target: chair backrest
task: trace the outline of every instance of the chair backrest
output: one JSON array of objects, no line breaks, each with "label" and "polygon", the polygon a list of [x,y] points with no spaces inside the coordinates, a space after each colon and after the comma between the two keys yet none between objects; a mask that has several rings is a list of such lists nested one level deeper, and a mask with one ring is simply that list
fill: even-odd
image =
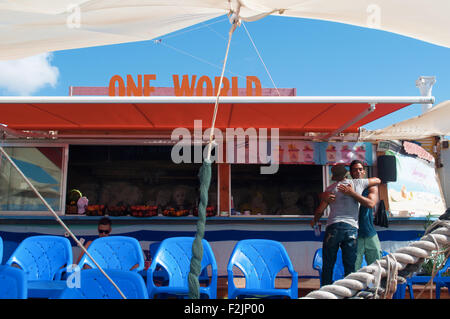
[{"label": "chair backrest", "polygon": [[[157,266],[160,266],[165,269],[168,274],[169,280],[168,287],[188,287],[188,275],[190,271],[190,266],[192,254],[192,246],[194,239],[193,237],[173,237],[165,239],[161,242],[156,252],[148,271],[154,272]],[[204,239],[202,239],[203,253],[201,264],[201,272],[211,264],[212,271],[217,271],[217,266],[214,254],[208,242]],[[150,280],[149,274],[146,280]]]},{"label": "chair backrest", "polygon": [[[75,288],[66,287],[58,298],[60,299],[123,299],[123,298],[114,286],[104,275],[99,269],[86,269],[80,271],[80,287],[73,287]],[[115,270],[109,269],[105,271],[108,275],[120,289],[127,299],[148,299],[148,293],[143,278],[135,272],[129,271]]]},{"label": "chair backrest", "polygon": [[61,272],[64,267],[71,265],[73,261],[72,252],[72,248],[70,242],[67,238],[59,236],[34,236],[24,239],[15,250],[8,260],[6,264],[11,265],[16,264],[25,271],[28,280],[50,280],[59,279],[61,278],[56,278]]},{"label": "chair backrest", "polygon": [[[137,268],[133,269],[133,271],[140,271],[144,269],[144,257],[143,252],[138,240],[132,237],[124,236],[109,236],[95,239],[87,249],[88,252],[103,269],[130,270],[134,265],[138,264]],[[83,269],[84,265],[88,265],[92,268],[97,268],[94,262],[85,253],[79,263],[80,268]]]},{"label": "chair backrest", "polygon": [[[340,248],[339,248],[336,259],[336,261],[335,265],[333,269],[333,282],[340,279],[344,278],[345,273],[342,258],[342,252]],[[313,269],[317,270],[319,273],[320,280],[321,278],[323,264],[322,249],[323,248],[318,248],[315,253],[313,260]],[[364,265],[365,259],[363,262],[363,267]]]},{"label": "chair backrest", "polygon": [[150,258],[153,259],[156,253],[156,252],[159,247],[161,243],[162,242],[155,242],[149,245],[149,250]]},{"label": "chair backrest", "polygon": [[237,243],[231,255],[227,268],[227,272],[231,275],[234,266],[238,267],[245,276],[246,288],[251,289],[269,288],[270,289],[275,288],[275,279],[278,273],[284,268],[288,268],[292,273],[294,269],[290,259],[283,245],[277,241],[262,239],[250,239],[248,240],[242,240]]},{"label": "chair backrest", "polygon": [[[336,262],[333,271],[333,282],[337,280],[343,279],[345,277],[345,273],[342,256],[342,250],[339,248],[336,259]],[[323,265],[322,248],[318,248],[315,253],[313,260],[313,269],[317,270],[319,273],[319,277],[321,277],[322,269]],[[365,258],[363,255],[363,261],[362,259],[361,267],[367,266],[367,263]],[[387,252],[383,251],[382,252],[382,257],[388,254]]]},{"label": "chair backrest", "polygon": [[27,281],[25,272],[23,270],[13,267],[5,265],[0,265],[0,299],[27,299]]},{"label": "chair backrest", "polygon": [[449,270],[450,266],[450,257],[448,257],[445,263],[442,268],[438,271],[438,276],[442,276],[443,274]]},{"label": "chair backrest", "polygon": [[3,257],[3,241],[1,237],[0,238],[0,264],[2,263]]}]

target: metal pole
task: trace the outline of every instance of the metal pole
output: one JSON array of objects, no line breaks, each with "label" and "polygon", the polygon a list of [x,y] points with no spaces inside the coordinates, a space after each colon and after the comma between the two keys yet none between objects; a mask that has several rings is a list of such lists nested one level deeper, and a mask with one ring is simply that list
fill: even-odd
[{"label": "metal pole", "polygon": [[[110,104],[133,103],[138,103],[151,104],[156,103],[163,104],[167,103],[210,104],[215,104],[217,98],[213,96],[136,96],[131,97],[123,96],[117,96],[113,97],[105,96],[66,96],[60,97],[56,96],[28,97],[11,97],[5,96],[0,98],[0,104],[33,103],[37,104],[41,103],[48,104],[60,104],[105,103]],[[370,104],[393,103],[425,104],[434,103],[435,99],[433,96],[223,96],[220,103],[239,103],[243,104],[252,103],[258,103],[262,104],[267,103],[300,103],[366,103]]]}]

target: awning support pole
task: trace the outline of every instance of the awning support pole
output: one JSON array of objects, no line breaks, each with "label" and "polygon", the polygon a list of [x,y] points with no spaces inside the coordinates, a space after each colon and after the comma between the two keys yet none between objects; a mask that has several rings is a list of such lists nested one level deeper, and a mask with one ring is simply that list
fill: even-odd
[{"label": "awning support pole", "polygon": [[83,245],[71,231],[64,223],[57,214],[34,186],[28,178],[24,174],[21,170],[14,162],[11,158],[6,152],[3,147],[0,146],[0,151],[5,157],[8,161],[17,171],[22,177],[28,185],[43,203],[52,214],[53,214],[57,221],[66,231],[73,239],[77,244],[84,252],[94,263],[103,274],[113,285],[124,299],[128,299],[126,297],[119,288],[113,281],[100,266],[90,254]]},{"label": "awning support pole", "polygon": [[376,110],[375,109],[376,103],[370,103],[370,107],[351,120],[346,123],[334,131],[325,136],[324,139],[328,139],[339,134],[346,129],[371,113]]},{"label": "awning support pole", "polygon": [[[430,97],[431,95],[433,85],[436,83],[436,77],[434,76],[420,76],[416,81],[416,87],[418,87],[422,96],[426,97]],[[422,113],[423,113],[432,108],[433,104],[431,103],[427,103],[422,105]]]}]

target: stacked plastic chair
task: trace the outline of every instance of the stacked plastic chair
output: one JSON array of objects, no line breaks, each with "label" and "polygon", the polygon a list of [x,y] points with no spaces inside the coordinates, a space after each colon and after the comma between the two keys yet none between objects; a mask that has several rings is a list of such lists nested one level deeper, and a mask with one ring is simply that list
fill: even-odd
[{"label": "stacked plastic chair", "polygon": [[[188,276],[191,262],[193,237],[173,237],[162,241],[157,250],[150,266],[147,271],[147,286],[150,299],[157,295],[160,296],[174,295],[178,297],[187,298],[189,293]],[[206,268],[210,267],[211,271],[211,278],[208,286],[200,286],[200,297],[208,296],[209,300],[217,298],[217,285],[218,271],[215,257],[209,243],[204,239],[202,240],[203,248],[203,255],[201,267],[203,274]],[[168,277],[168,282],[166,286],[157,286],[154,281],[156,272],[165,271]]]},{"label": "stacked plastic chair", "polygon": [[[134,238],[126,236],[109,236],[95,239],[87,249],[88,253],[92,256],[102,269],[124,270],[138,272],[144,270],[144,257],[143,252],[138,240]],[[97,267],[90,257],[84,254],[79,263],[80,268],[83,269],[86,265],[92,268],[97,268]],[[137,265],[134,269],[133,267]]]},{"label": "stacked plastic chair", "polygon": [[[298,298],[298,276],[283,245],[277,241],[261,239],[241,240],[236,245],[232,253],[227,267],[228,279],[228,299],[251,297],[288,297],[292,299]],[[278,273],[286,267],[291,275],[291,286],[287,289],[283,289],[275,288],[275,280]],[[245,277],[245,288],[237,288],[234,283],[233,278],[234,278],[233,267],[238,267]]]},{"label": "stacked plastic chair", "polygon": [[[117,289],[99,269],[86,269],[80,271],[79,287],[66,287],[59,297],[59,299],[123,299],[123,298]],[[135,272],[130,271],[114,270],[109,269],[105,271],[107,274],[114,282],[127,299],[148,299],[148,295],[144,280],[140,275]]]},{"label": "stacked plastic chair", "polygon": [[0,299],[27,299],[27,281],[25,272],[23,270],[5,265],[0,265]]},{"label": "stacked plastic chair", "polygon": [[65,288],[66,282],[62,279],[62,275],[67,269],[67,267],[72,265],[72,248],[70,242],[67,238],[58,236],[33,236],[27,238],[22,241],[7,261],[5,265],[19,267],[26,273],[28,292],[28,297],[35,298],[47,298],[52,297],[58,294]]}]

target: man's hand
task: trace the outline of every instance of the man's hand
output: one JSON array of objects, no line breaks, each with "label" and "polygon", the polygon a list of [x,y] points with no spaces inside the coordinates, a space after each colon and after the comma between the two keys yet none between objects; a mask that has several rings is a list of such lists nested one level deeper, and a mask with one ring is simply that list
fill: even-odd
[{"label": "man's hand", "polygon": [[320,199],[328,203],[328,204],[333,203],[336,199],[336,195],[330,192],[324,192],[320,194]]},{"label": "man's hand", "polygon": [[322,200],[321,201],[316,209],[314,213],[314,217],[311,219],[310,224],[312,228],[313,228],[316,223],[318,223],[323,214],[324,211],[328,205],[328,204],[326,201]]},{"label": "man's hand", "polygon": [[337,187],[337,189],[346,195],[350,195],[351,196],[354,192],[354,190],[351,184],[339,184]]}]

